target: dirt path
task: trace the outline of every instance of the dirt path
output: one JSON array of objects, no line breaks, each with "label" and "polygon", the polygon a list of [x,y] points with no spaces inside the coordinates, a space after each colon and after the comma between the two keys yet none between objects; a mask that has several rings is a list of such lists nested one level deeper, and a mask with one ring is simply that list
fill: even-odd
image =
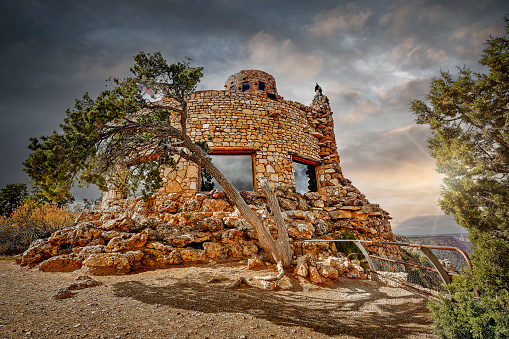
[{"label": "dirt path", "polygon": [[432,322],[424,299],[401,289],[381,286],[369,281],[342,279],[317,287],[289,273],[291,288],[272,291],[263,289],[256,284],[232,289],[227,286],[237,278],[244,275],[250,282],[254,276],[273,274],[276,268],[269,266],[258,271],[246,270],[241,263],[224,263],[200,266],[180,266],[170,269],[143,272],[122,276],[91,277],[102,282],[101,286],[79,290],[73,298],[58,300],[52,299],[59,288],[68,287],[81,273],[46,273],[33,269],[19,268],[11,258],[0,259],[0,338],[312,338],[436,338],[432,334]]}]

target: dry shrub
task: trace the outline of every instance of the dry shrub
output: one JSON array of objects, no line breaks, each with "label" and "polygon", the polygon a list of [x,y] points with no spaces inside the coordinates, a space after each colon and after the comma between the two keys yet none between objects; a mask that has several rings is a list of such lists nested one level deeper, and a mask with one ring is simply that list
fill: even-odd
[{"label": "dry shrub", "polygon": [[62,207],[52,204],[40,204],[26,203],[17,207],[13,212],[10,217],[0,216],[0,254],[15,254],[20,253],[27,249],[34,240],[47,237],[56,230],[72,226],[77,215],[67,207],[63,206]]}]

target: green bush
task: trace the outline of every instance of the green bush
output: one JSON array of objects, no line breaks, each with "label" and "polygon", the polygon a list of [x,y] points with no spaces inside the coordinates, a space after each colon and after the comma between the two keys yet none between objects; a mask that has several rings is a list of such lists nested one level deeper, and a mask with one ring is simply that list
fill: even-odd
[{"label": "green bush", "polygon": [[428,306],[434,319],[434,332],[442,338],[484,338],[509,338],[509,310],[507,309],[509,302],[509,297],[506,290],[493,294],[485,292],[481,294],[481,298],[475,298],[472,286],[472,278],[465,275],[456,278],[451,285],[446,287],[451,294],[451,297],[443,296],[437,301],[429,300]]},{"label": "green bush", "polygon": [[[335,242],[336,247],[337,251],[342,253],[347,256],[352,253],[360,253],[360,250],[355,243],[351,242]],[[344,229],[340,235],[340,239],[343,240],[355,240],[357,239],[355,235],[351,233]],[[356,260],[357,256],[351,256]]]}]

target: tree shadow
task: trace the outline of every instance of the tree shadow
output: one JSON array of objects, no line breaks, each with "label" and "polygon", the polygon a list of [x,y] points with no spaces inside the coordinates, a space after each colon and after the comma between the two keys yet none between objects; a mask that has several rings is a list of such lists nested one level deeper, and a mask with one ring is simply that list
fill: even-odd
[{"label": "tree shadow", "polygon": [[[354,287],[342,289],[341,293],[346,293],[347,297],[342,300],[331,300],[324,297],[312,297],[289,293],[280,293],[249,286],[232,289],[227,288],[228,283],[208,284],[201,280],[208,277],[202,275],[200,280],[186,280],[168,279],[168,286],[153,286],[137,281],[120,282],[111,286],[116,297],[131,298],[149,304],[167,305],[175,308],[206,313],[217,313],[221,312],[249,314],[255,317],[269,321],[277,325],[306,327],[327,335],[349,335],[359,337],[379,337],[383,334],[383,338],[400,338],[407,335],[430,334],[431,320],[421,298],[416,296],[391,297],[374,287],[368,290]],[[395,304],[375,304],[383,312],[362,310],[364,305],[373,304],[383,298],[397,299],[402,298],[409,302]],[[363,298],[357,296],[362,292]]]}]

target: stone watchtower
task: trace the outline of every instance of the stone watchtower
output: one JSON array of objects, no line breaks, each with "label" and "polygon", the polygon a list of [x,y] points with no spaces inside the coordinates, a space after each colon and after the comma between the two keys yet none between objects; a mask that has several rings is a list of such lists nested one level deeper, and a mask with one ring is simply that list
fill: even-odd
[{"label": "stone watchtower", "polygon": [[[196,92],[189,97],[188,104],[189,113],[188,126],[192,140],[208,140],[213,162],[234,184],[239,190],[250,191],[258,191],[258,177],[265,176],[272,188],[281,187],[294,189],[300,193],[317,192],[322,195],[339,194],[344,185],[350,183],[342,175],[337,151],[332,114],[327,97],[317,91],[311,105],[306,106],[296,102],[284,100],[277,92],[276,81],[270,74],[257,70],[243,70],[229,77],[225,83],[225,91],[212,90]],[[195,164],[181,162],[177,171],[166,171],[164,189],[167,194],[181,192],[187,195],[219,188],[218,184]]]},{"label": "stone watchtower", "polygon": [[[335,140],[333,117],[328,100],[317,84],[312,103],[308,106],[284,99],[278,94],[275,79],[267,73],[256,70],[244,70],[229,77],[226,81],[224,90],[211,90],[195,92],[187,98],[188,116],[188,132],[191,140],[208,142],[212,161],[239,191],[252,210],[262,218],[265,227],[275,233],[276,225],[265,196],[258,193],[260,178],[265,177],[278,199],[294,254],[337,254],[338,249],[330,243],[301,243],[307,239],[337,239],[349,232],[358,239],[394,241],[388,214],[375,204],[371,204],[342,174]],[[75,227],[55,232],[50,239],[36,241],[20,260],[23,265],[30,265],[51,258],[41,264],[41,269],[52,270],[71,265],[72,270],[83,266],[85,271],[94,274],[123,274],[141,268],[161,268],[188,262],[204,262],[234,258],[249,258],[256,254],[265,255],[256,231],[242,216],[211,176],[196,164],[178,158],[175,167],[164,169],[163,186],[147,204],[141,197],[122,199],[114,192],[105,194],[101,207],[81,214]],[[373,250],[380,254],[398,254],[391,248],[378,247]],[[73,255],[68,255],[67,246],[73,246]]]}]

